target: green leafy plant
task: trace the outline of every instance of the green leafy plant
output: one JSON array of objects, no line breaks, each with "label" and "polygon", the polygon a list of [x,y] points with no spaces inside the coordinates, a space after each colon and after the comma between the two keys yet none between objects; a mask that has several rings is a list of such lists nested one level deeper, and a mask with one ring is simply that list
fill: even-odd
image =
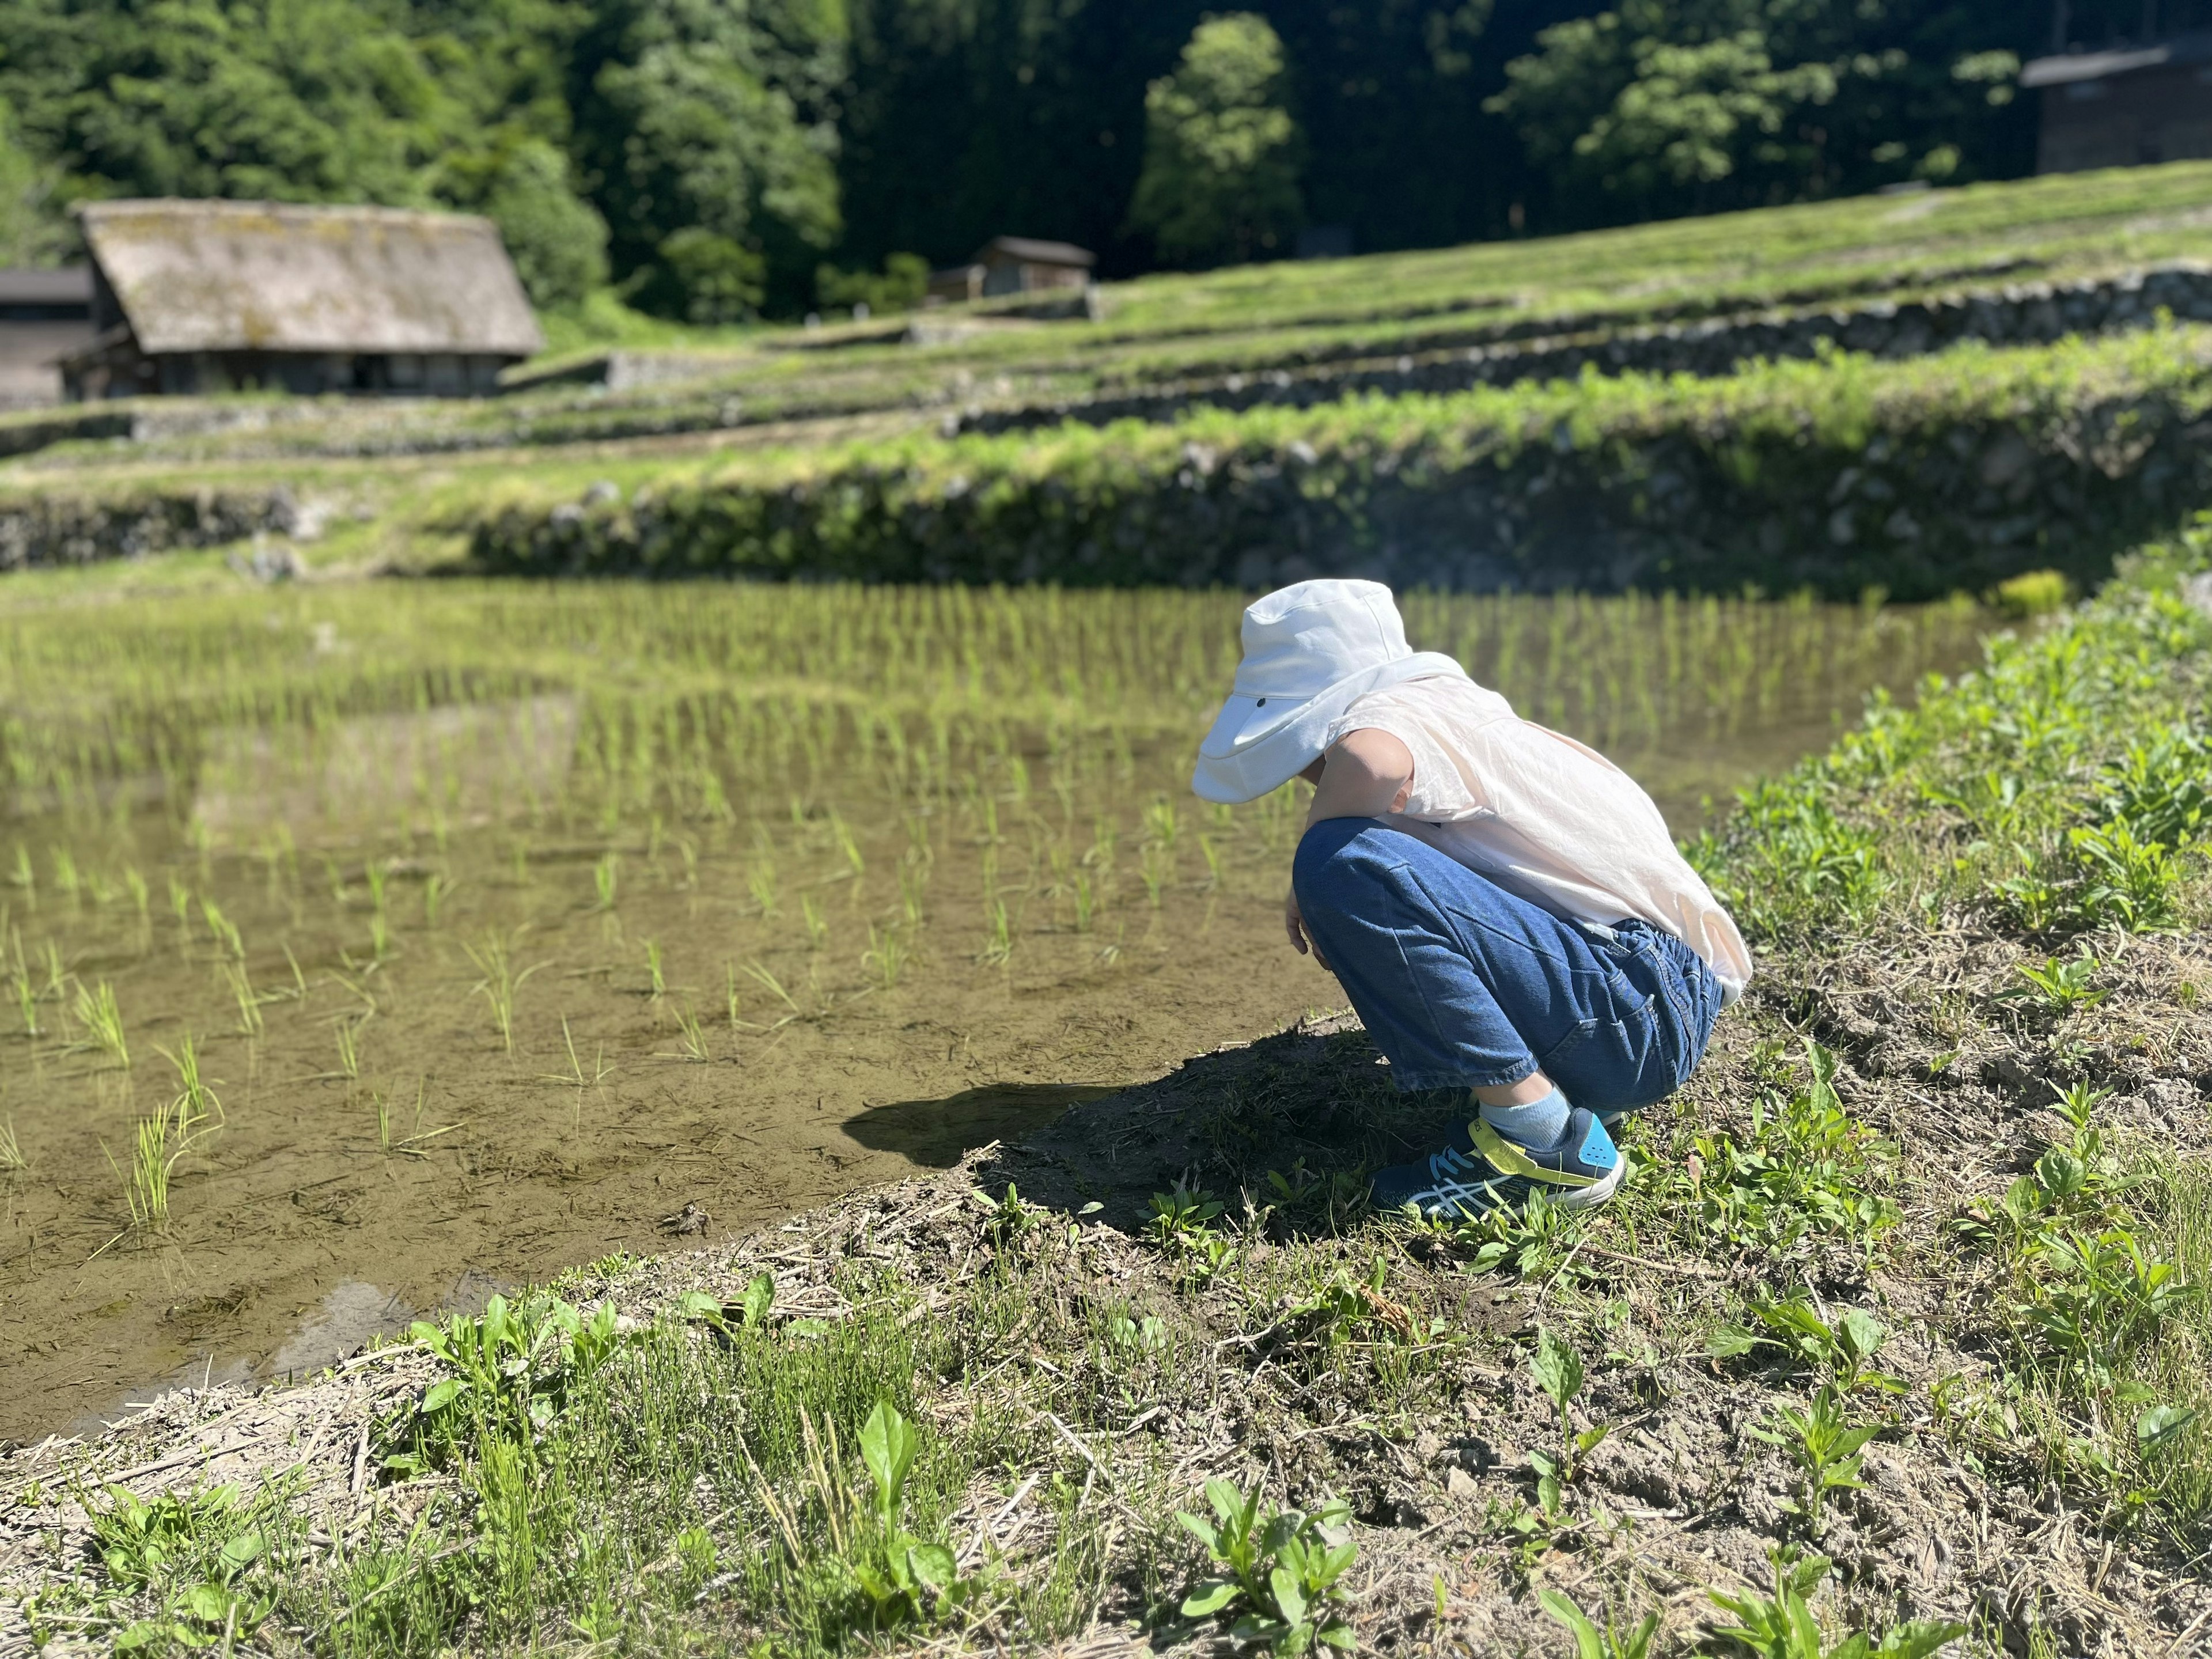
[{"label": "green leafy plant", "polygon": [[110,1486],[103,1502],[87,1504],[95,1547],[107,1577],[120,1587],[156,1595],[162,1607],[160,1613],[125,1626],[112,1638],[115,1651],[237,1645],[270,1615],[276,1598],[270,1584],[253,1582],[253,1570],[266,1556],[265,1539],[250,1508],[240,1504],[235,1486],[221,1486],[198,1493],[167,1492],[143,1500],[121,1486]]},{"label": "green leafy plant", "polygon": [[456,1435],[464,1425],[512,1416],[541,1430],[562,1411],[574,1384],[605,1364],[622,1341],[613,1303],[601,1303],[589,1316],[559,1297],[538,1297],[514,1304],[495,1294],[481,1316],[454,1315],[441,1325],[417,1321],[410,1334],[453,1372],[428,1386],[417,1405],[418,1414],[435,1436]]},{"label": "green leafy plant", "polygon": [[2015,973],[2027,983],[1999,994],[2005,1000],[2034,999],[2045,1009],[2062,1015],[2097,1005],[2110,994],[2094,986],[2094,976],[2102,963],[2087,951],[2071,958],[2050,957],[2040,966],[2032,963],[2015,963]]},{"label": "green leafy plant", "polygon": [[1964,1625],[1916,1620],[1894,1626],[1878,1637],[1860,1631],[1831,1642],[1810,1607],[1808,1599],[1832,1569],[1829,1558],[1784,1549],[1772,1553],[1774,1592],[1771,1596],[1708,1592],[1715,1604],[1736,1621],[1715,1629],[1717,1638],[1740,1644],[1757,1659],[1927,1659],[1967,1633]]},{"label": "green leafy plant", "polygon": [[1879,1431],[1878,1426],[1850,1426],[1844,1414],[1841,1394],[1831,1384],[1821,1385],[1805,1410],[1786,1406],[1778,1407],[1773,1419],[1748,1431],[1755,1437],[1780,1449],[1796,1463],[1801,1474],[1800,1501],[1786,1506],[1804,1518],[1808,1532],[1816,1539],[1824,1528],[1825,1504],[1831,1492],[1861,1489],[1862,1449]]},{"label": "green leafy plant", "polygon": [[1648,1613],[1638,1624],[1625,1629],[1610,1622],[1601,1631],[1569,1596],[1549,1588],[1538,1588],[1535,1597],[1547,1614],[1573,1635],[1577,1659],[1647,1659],[1660,1624],[1658,1613]]},{"label": "green leafy plant", "polygon": [[1356,1643],[1341,1612],[1346,1592],[1341,1580],[1357,1559],[1357,1545],[1350,1534],[1350,1506],[1333,1498],[1313,1514],[1268,1508],[1256,1486],[1249,1495],[1224,1479],[1207,1481],[1205,1492],[1212,1518],[1178,1510],[1177,1520],[1202,1544],[1217,1576],[1195,1586],[1181,1603],[1182,1616],[1194,1620],[1238,1613],[1229,1634],[1237,1641],[1263,1644],[1280,1655],[1309,1652],[1316,1643],[1350,1650]]},{"label": "green leafy plant", "polygon": [[1558,1336],[1548,1326],[1540,1326],[1531,1363],[1532,1376],[1540,1391],[1555,1408],[1559,1436],[1558,1454],[1538,1449],[1528,1452],[1529,1463],[1538,1474],[1539,1504],[1547,1515],[1559,1511],[1563,1488],[1574,1480],[1584,1458],[1610,1435],[1612,1425],[1602,1422],[1583,1430],[1575,1428],[1571,1407],[1583,1389],[1585,1379],[1583,1362],[1573,1346]]},{"label": "green leafy plant", "polygon": [[1213,1224],[1224,1213],[1224,1206],[1206,1191],[1178,1182],[1168,1192],[1153,1194],[1149,1201],[1152,1217],[1147,1227],[1155,1241],[1163,1245],[1195,1244],[1213,1233]]},{"label": "green leafy plant", "polygon": [[1735,1357],[1765,1346],[1782,1350],[1801,1364],[1826,1371],[1833,1386],[1844,1395],[1865,1387],[1891,1393],[1901,1392],[1905,1385],[1897,1377],[1872,1369],[1871,1362],[1887,1340],[1887,1331],[1879,1320],[1863,1310],[1847,1309],[1831,1323],[1803,1295],[1776,1299],[1753,1297],[1747,1308],[1764,1329],[1759,1333],[1740,1324],[1724,1324],[1714,1331],[1707,1350],[1717,1358]]},{"label": "green leafy plant", "polygon": [[902,1514],[905,1491],[920,1449],[919,1436],[902,1413],[887,1401],[879,1401],[861,1429],[859,1442],[862,1460],[874,1486],[872,1515],[878,1533],[878,1553],[872,1561],[854,1563],[852,1569],[879,1626],[938,1616],[971,1600],[979,1581],[961,1577],[954,1553],[944,1544],[919,1539],[902,1527]]}]

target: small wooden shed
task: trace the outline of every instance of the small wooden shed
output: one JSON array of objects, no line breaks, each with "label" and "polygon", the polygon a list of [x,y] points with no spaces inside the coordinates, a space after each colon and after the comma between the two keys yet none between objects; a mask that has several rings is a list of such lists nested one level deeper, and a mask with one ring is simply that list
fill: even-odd
[{"label": "small wooden shed", "polygon": [[90,319],[93,283],[88,267],[80,265],[59,268],[0,270],[0,410],[51,404],[59,400],[63,387],[58,362],[90,344],[94,331]]},{"label": "small wooden shed", "polygon": [[367,207],[166,199],[102,202],[80,210],[93,275],[93,343],[62,365],[67,395],[74,398],[264,389],[297,392],[471,396],[495,391],[501,370],[541,349],[544,337],[495,227],[483,217]]},{"label": "small wooden shed", "polygon": [[961,303],[980,299],[1054,289],[1081,289],[1088,287],[1097,257],[1091,252],[1068,243],[1001,235],[987,243],[969,263],[932,273],[928,296],[941,302]]}]

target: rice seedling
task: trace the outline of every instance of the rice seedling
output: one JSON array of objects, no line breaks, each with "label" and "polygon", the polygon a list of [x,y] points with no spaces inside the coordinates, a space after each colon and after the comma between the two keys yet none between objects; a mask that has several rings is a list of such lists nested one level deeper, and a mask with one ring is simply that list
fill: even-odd
[{"label": "rice seedling", "polygon": [[845,860],[855,884],[856,894],[866,868],[865,858],[850,827],[842,817],[833,812],[830,820],[833,835],[839,851]]},{"label": "rice seedling", "polygon": [[422,894],[425,925],[434,930],[438,927],[441,910],[445,902],[459,884],[457,878],[445,872],[438,872],[431,874],[425,882]]},{"label": "rice seedling", "polygon": [[657,940],[648,939],[643,944],[649,984],[649,1000],[658,1004],[665,993],[661,947]]},{"label": "rice seedling", "polygon": [[362,1021],[344,1018],[336,1024],[335,1033],[338,1065],[337,1075],[349,1083],[357,1082],[360,1075],[359,1035]]},{"label": "rice seedling", "polygon": [[108,1158],[124,1187],[124,1195],[131,1228],[145,1233],[165,1231],[170,1219],[169,1179],[173,1162],[170,1149],[170,1116],[166,1108],[134,1124],[128,1170],[115,1166],[112,1153]]},{"label": "rice seedling", "polygon": [[1073,929],[1079,933],[1089,933],[1092,926],[1097,900],[1096,891],[1091,876],[1079,868],[1071,873],[1069,888],[1073,911]]},{"label": "rice seedling", "polygon": [[18,970],[12,978],[20,1017],[22,1022],[26,1036],[34,1038],[43,1034],[38,1016],[39,999],[33,983],[28,975]]},{"label": "rice seedling", "polygon": [[1139,872],[1150,905],[1156,909],[1161,907],[1165,889],[1174,876],[1174,864],[1172,854],[1165,843],[1157,841],[1146,841],[1140,851]]},{"label": "rice seedling", "polygon": [[616,908],[618,896],[620,861],[617,854],[609,849],[593,866],[594,892],[596,896],[595,910],[611,913]]},{"label": "rice seedling", "polygon": [[862,963],[878,989],[887,992],[896,988],[903,974],[910,955],[910,948],[904,938],[894,928],[879,934],[872,924],[869,930],[870,947],[862,954]]},{"label": "rice seedling", "polygon": [[486,999],[505,1052],[511,1056],[514,1051],[513,1023],[515,995],[523,983],[547,964],[541,963],[516,973],[509,941],[495,931],[487,931],[478,940],[464,945],[464,951],[482,976],[471,993]]},{"label": "rice seedling", "polygon": [[125,1025],[112,985],[105,980],[99,981],[95,990],[78,985],[75,1010],[77,1021],[86,1029],[87,1039],[78,1046],[95,1048],[109,1055],[119,1066],[127,1069],[131,1064]]},{"label": "rice seedling", "polygon": [[676,1016],[684,1058],[701,1063],[710,1061],[713,1058],[702,1021],[694,1009],[688,1003],[677,1011]]},{"label": "rice seedling", "polygon": [[237,1016],[237,1029],[241,1035],[254,1036],[261,1035],[265,1027],[260,1009],[264,999],[254,988],[242,963],[232,961],[223,963],[221,969],[225,982],[232,995]]},{"label": "rice seedling", "polygon": [[726,962],[726,1011],[728,1023],[733,1031],[739,1026],[742,1004],[740,994],[736,981],[736,968],[734,963]]},{"label": "rice seedling", "polygon": [[763,856],[755,860],[749,869],[747,876],[747,889],[763,916],[776,915],[778,907],[779,886],[776,868],[772,860]]},{"label": "rice seedling", "polygon": [[17,1172],[28,1169],[28,1161],[20,1144],[13,1117],[0,1122],[0,1172]]},{"label": "rice seedling", "polygon": [[789,1018],[799,1018],[802,1012],[798,1004],[772,971],[756,960],[744,964],[744,971],[790,1010]]},{"label": "rice seedling", "polygon": [[987,899],[984,905],[986,932],[985,942],[979,954],[979,960],[988,964],[1003,966],[1010,963],[1014,952],[1014,939],[1008,908],[1002,897],[994,895]]},{"label": "rice seedling", "polygon": [[1208,873],[1205,885],[1210,890],[1218,890],[1223,884],[1223,857],[1221,849],[1212,836],[1200,835],[1198,843],[1207,868]]},{"label": "rice seedling", "polygon": [[810,948],[819,951],[827,941],[828,924],[821,906],[812,895],[801,895],[802,918]]},{"label": "rice seedling", "polygon": [[35,911],[37,883],[35,873],[27,848],[20,842],[16,844],[15,863],[9,877],[11,884],[22,890],[32,908]]},{"label": "rice seedling", "polygon": [[125,871],[124,884],[142,927],[150,922],[150,892],[145,878],[135,866],[129,866]]},{"label": "rice seedling", "polygon": [[191,1137],[211,1121],[218,1127],[222,1121],[221,1101],[202,1075],[197,1042],[190,1032],[185,1033],[175,1052],[156,1048],[178,1073],[179,1091],[171,1103],[171,1114],[180,1136]]}]

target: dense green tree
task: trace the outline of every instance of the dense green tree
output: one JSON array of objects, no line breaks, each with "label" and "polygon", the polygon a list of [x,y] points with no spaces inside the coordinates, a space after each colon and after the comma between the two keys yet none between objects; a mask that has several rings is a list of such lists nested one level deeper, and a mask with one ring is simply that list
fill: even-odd
[{"label": "dense green tree", "polygon": [[1549,170],[1554,201],[1568,222],[1591,222],[1817,198],[1913,178],[1938,181],[1975,176],[2002,147],[1990,141],[2008,120],[2021,26],[1997,32],[1974,9],[1891,0],[1623,0],[1613,9],[1556,24],[1538,36],[1539,51],[1507,64],[1508,87],[1492,105],[1515,125],[1536,164]]},{"label": "dense green tree", "polygon": [[1281,249],[1303,215],[1299,186],[1302,142],[1296,123],[1284,105],[1285,64],[1282,42],[1265,19],[1249,12],[1206,19],[1194,30],[1174,73],[1152,82],[1147,90],[1145,159],[1131,210],[1132,223],[1151,234],[1162,256],[1173,264],[1204,264],[1246,261]]},{"label": "dense green tree", "polygon": [[[590,191],[610,222],[615,269],[638,297],[658,308],[690,315],[750,310],[764,295],[787,308],[810,296],[815,267],[842,228],[837,194],[836,98],[846,74],[847,23],[841,0],[616,0],[601,5],[580,46],[575,67],[577,138]],[[699,232],[672,250],[670,238]]]}]

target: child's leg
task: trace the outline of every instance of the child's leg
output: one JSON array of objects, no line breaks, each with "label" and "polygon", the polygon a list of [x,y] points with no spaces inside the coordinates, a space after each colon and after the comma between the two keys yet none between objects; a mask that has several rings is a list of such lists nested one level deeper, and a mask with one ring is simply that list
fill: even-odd
[{"label": "child's leg", "polygon": [[1292,872],[1302,919],[1404,1089],[1465,1088],[1517,1083],[1542,1069],[1575,1104],[1599,1112],[1650,1103],[1679,1084],[1651,1000],[1581,928],[1510,894],[1421,841],[1377,821],[1343,819],[1316,824],[1299,845]]}]

